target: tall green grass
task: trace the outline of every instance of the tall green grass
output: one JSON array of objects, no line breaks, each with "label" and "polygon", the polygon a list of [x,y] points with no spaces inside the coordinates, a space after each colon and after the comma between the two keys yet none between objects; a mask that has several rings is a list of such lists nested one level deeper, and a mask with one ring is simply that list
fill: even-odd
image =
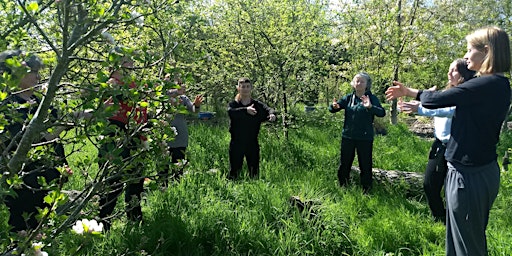
[{"label": "tall green grass", "polygon": [[[336,173],[339,160],[339,152],[343,114],[333,115],[322,110],[311,113],[294,112],[294,121],[287,140],[277,124],[265,124],[260,134],[261,154],[260,178],[255,180],[246,177],[234,182],[226,180],[224,176],[229,169],[228,150],[229,143],[228,122],[224,119],[213,122],[192,121],[190,125],[190,144],[188,151],[189,164],[182,179],[163,190],[156,186],[148,186],[143,204],[144,222],[140,224],[128,222],[123,216],[114,225],[112,230],[104,236],[86,241],[70,232],[63,233],[53,245],[44,249],[51,255],[358,255],[444,255],[444,226],[432,220],[424,198],[409,198],[400,186],[376,184],[370,195],[363,195],[355,176],[352,186],[345,188],[338,187]],[[420,172],[425,168],[427,155],[431,141],[414,136],[405,125],[388,126],[388,135],[376,137],[374,145],[374,168]],[[501,191],[492,211],[488,232],[490,255],[512,255],[512,235],[508,232],[512,225],[509,209],[512,187],[509,173],[503,173]],[[312,217],[308,211],[301,212],[288,201],[292,195],[314,202],[310,210],[316,214]],[[83,157],[76,157],[72,162],[78,164]],[[80,186],[81,182],[75,182],[72,186]],[[122,212],[122,202],[118,208]]]}]

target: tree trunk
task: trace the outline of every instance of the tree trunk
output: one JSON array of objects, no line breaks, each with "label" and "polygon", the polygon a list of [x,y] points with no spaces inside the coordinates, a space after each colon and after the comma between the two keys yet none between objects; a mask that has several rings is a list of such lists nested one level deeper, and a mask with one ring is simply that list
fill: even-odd
[{"label": "tree trunk", "polygon": [[13,173],[17,173],[26,159],[27,154],[31,147],[34,141],[40,134],[42,128],[43,122],[47,117],[49,108],[54,98],[62,77],[66,73],[69,61],[67,54],[66,56],[62,56],[50,78],[47,92],[39,105],[37,110],[32,119],[29,123],[12,158],[9,160],[8,169]]},{"label": "tree trunk", "polygon": [[283,67],[282,63],[279,67],[280,73],[281,73],[280,77],[281,77],[280,81],[283,94],[283,105],[282,122],[284,130],[284,136],[287,141],[288,139],[288,124],[287,117],[288,113],[287,106],[288,105],[287,100],[286,85],[283,68]]},{"label": "tree trunk", "polygon": [[[402,49],[401,36],[401,25],[402,21],[401,12],[402,1],[398,0],[397,3],[398,10],[397,13],[397,24],[398,32],[396,45],[395,50],[396,57],[395,59],[394,76],[393,80],[398,81],[399,79],[399,67],[400,63],[399,62]],[[394,125],[398,123],[397,118],[398,114],[397,107],[397,101],[396,99],[392,101],[391,112],[391,123]]]}]

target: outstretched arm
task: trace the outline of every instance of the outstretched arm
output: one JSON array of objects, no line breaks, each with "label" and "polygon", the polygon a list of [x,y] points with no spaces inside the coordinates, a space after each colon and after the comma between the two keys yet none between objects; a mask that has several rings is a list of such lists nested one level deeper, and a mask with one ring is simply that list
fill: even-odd
[{"label": "outstretched arm", "polygon": [[347,98],[346,96],[338,100],[335,99],[337,98],[333,98],[332,104],[328,107],[329,112],[334,113],[335,113],[343,109],[347,106]]},{"label": "outstretched arm", "polygon": [[396,99],[400,97],[406,96],[414,98],[416,98],[418,94],[419,90],[417,89],[410,88],[405,86],[401,83],[397,81],[393,81],[394,86],[388,88],[385,93],[386,97],[386,100],[392,100]]}]

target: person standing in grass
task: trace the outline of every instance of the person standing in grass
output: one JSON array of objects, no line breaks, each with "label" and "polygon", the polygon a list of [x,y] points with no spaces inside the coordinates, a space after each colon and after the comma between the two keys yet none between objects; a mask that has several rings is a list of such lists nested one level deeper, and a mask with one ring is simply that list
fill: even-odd
[{"label": "person standing in grass", "polygon": [[[44,201],[44,197],[51,191],[49,187],[62,186],[66,180],[66,176],[60,173],[57,167],[62,167],[71,175],[70,169],[67,165],[63,145],[56,140],[60,132],[64,130],[65,126],[54,126],[53,133],[42,132],[40,137],[37,137],[33,143],[40,143],[42,149],[36,150],[43,153],[35,159],[28,158],[21,169],[15,173],[9,173],[9,170],[2,170],[4,177],[18,177],[23,181],[20,185],[11,187],[14,194],[6,196],[4,201],[10,213],[8,222],[13,232],[32,230],[38,227],[39,223],[37,216],[40,209],[51,206]],[[8,50],[0,53],[0,76],[12,78],[19,81],[15,92],[11,92],[1,103],[0,107],[2,112],[0,126],[6,125],[0,129],[0,150],[3,154],[4,160],[8,160],[15,150],[25,131],[26,127],[37,110],[41,101],[41,96],[36,87],[40,79],[39,71],[43,66],[42,60],[36,55],[25,56],[20,50]],[[57,110],[50,106],[49,120],[54,123],[58,118]],[[21,65],[17,65],[15,59],[21,62]],[[41,180],[45,182],[47,186],[42,185]],[[8,184],[1,184],[2,188]],[[0,196],[5,196],[1,192]]]},{"label": "person standing in grass", "polygon": [[346,95],[339,100],[333,99],[333,103],[328,108],[331,113],[336,113],[343,109],[345,110],[344,126],[342,132],[340,159],[338,171],[338,179],[340,187],[346,186],[349,182],[351,167],[357,150],[358,159],[361,173],[360,174],[361,184],[364,192],[368,193],[372,186],[373,179],[372,170],[372,157],[374,133],[374,129],[373,124],[375,116],[380,117],[385,117],[385,111],[377,97],[371,93],[371,87],[372,79],[367,73],[362,72],[355,75],[350,84],[354,89],[352,93]]},{"label": "person standing in grass", "polygon": [[228,104],[228,112],[230,120],[230,125],[229,130],[231,137],[229,150],[230,170],[228,178],[233,180],[238,178],[243,165],[243,159],[246,158],[250,178],[257,178],[259,174],[259,170],[260,150],[258,141],[258,137],[262,122],[268,121],[272,122],[276,120],[275,111],[262,102],[251,97],[251,92],[253,88],[251,81],[247,78],[243,77],[238,80],[237,89],[238,93],[233,101]]},{"label": "person standing in grass", "polygon": [[511,57],[509,36],[505,31],[497,27],[486,27],[475,31],[466,36],[467,44],[467,51],[464,57],[470,70],[476,71],[478,76],[455,87],[444,91],[433,91],[421,90],[405,87],[402,83],[394,81],[392,86],[386,92],[386,99],[391,100],[404,96],[409,96],[421,101],[423,106],[429,108],[456,107],[452,121],[451,136],[448,142],[445,155],[448,165],[448,171],[445,183],[446,205],[447,209],[446,224],[446,255],[487,255],[486,229],[488,224],[490,210],[498,194],[500,183],[500,170],[497,160],[496,146],[499,141],[501,126],[507,116],[511,101],[511,91],[509,79],[503,75],[511,70]]},{"label": "person standing in grass", "polygon": [[[176,79],[176,84],[181,87],[177,89],[172,89],[168,91],[172,105],[177,108],[177,112],[175,113],[170,121],[170,125],[176,129],[177,134],[172,141],[168,142],[168,149],[171,156],[171,163],[176,164],[185,159],[185,153],[188,146],[188,140],[189,136],[186,118],[182,108],[184,107],[189,112],[196,112],[200,107],[203,101],[202,95],[195,96],[193,103],[185,94],[186,90],[186,86],[181,79]],[[167,186],[167,177],[169,174],[169,169],[167,168],[159,175],[164,178],[164,186]],[[170,74],[166,75],[166,80],[169,80]],[[181,175],[181,173],[173,174],[174,175]]]},{"label": "person standing in grass", "polygon": [[[412,101],[408,102],[399,103],[399,107],[403,113],[416,113],[422,116],[429,116],[434,117],[434,130],[435,140],[432,144],[427,165],[424,176],[424,181],[423,186],[429,207],[434,218],[434,220],[446,223],[446,211],[441,193],[447,172],[447,162],[444,155],[446,148],[446,144],[449,142],[452,119],[455,110],[455,106],[436,109],[428,109],[422,106],[419,101]],[[458,59],[451,63],[447,74],[448,82],[445,91],[464,82],[474,77],[475,71],[469,70],[465,59]]]},{"label": "person standing in grass", "polygon": [[[106,107],[115,107],[117,110],[108,119],[108,124],[98,152],[100,169],[107,172],[107,191],[101,194],[99,204],[99,215],[107,231],[111,225],[110,217],[115,208],[117,201],[117,197],[125,190],[126,213],[129,220],[138,222],[142,220],[142,212],[140,204],[144,178],[142,169],[143,165],[137,157],[142,157],[137,151],[144,147],[147,147],[147,139],[142,133],[142,127],[146,126],[148,120],[146,108],[137,106],[137,102],[128,98],[124,93],[117,92],[104,102]],[[108,83],[114,88],[121,91],[126,90],[137,90],[137,84],[126,75],[129,69],[133,67],[133,61],[128,55],[120,57],[120,67],[113,70],[110,76]],[[112,54],[120,55],[124,55],[121,49],[116,48]],[[116,160],[112,152],[118,152],[120,160]]]}]

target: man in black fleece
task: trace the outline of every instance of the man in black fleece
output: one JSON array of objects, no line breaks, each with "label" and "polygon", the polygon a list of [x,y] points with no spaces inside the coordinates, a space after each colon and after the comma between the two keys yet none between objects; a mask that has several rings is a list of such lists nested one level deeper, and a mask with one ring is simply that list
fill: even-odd
[{"label": "man in black fleece", "polygon": [[244,155],[247,162],[250,178],[257,178],[259,174],[259,166],[260,152],[258,140],[258,136],[262,122],[267,121],[275,121],[276,117],[273,110],[260,101],[256,100],[251,97],[252,84],[248,78],[239,78],[237,87],[238,93],[233,101],[229,103],[228,112],[230,119],[230,126],[229,130],[231,137],[229,152],[230,170],[228,178],[232,180],[239,178],[243,163]]}]

